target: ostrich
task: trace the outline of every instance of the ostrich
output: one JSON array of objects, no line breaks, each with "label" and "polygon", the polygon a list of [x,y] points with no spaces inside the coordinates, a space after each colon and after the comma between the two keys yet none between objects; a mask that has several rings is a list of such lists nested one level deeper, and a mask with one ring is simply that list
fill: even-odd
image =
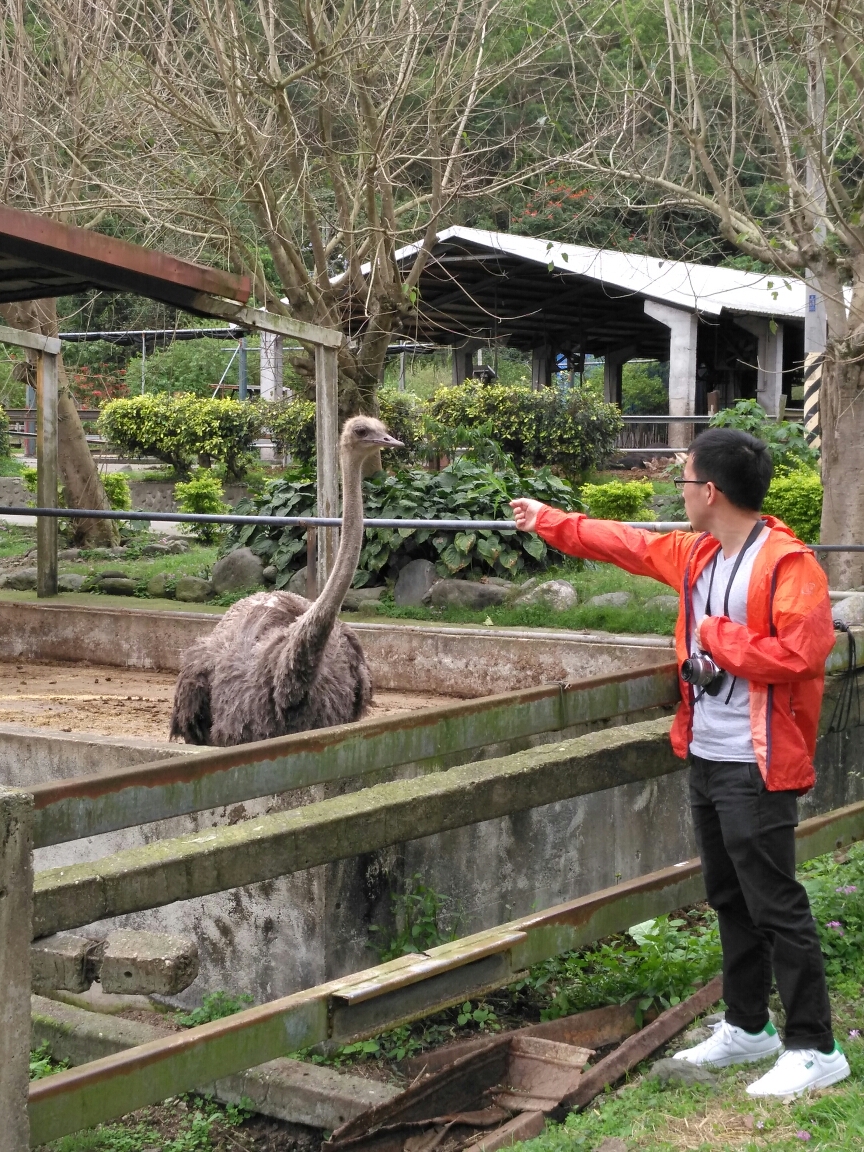
[{"label": "ostrich", "polygon": [[336,618],[356,570],[363,538],[362,472],[364,461],[381,447],[402,447],[378,420],[360,415],[345,422],[340,441],[343,494],[343,520],[339,550],[330,577],[315,603],[286,591],[261,592],[245,598],[230,608],[211,634],[195,643],[186,653],[175,690],[170,735],[191,744],[231,746],[358,720],[366,713],[372,697],[371,677],[362,649],[354,631]]}]

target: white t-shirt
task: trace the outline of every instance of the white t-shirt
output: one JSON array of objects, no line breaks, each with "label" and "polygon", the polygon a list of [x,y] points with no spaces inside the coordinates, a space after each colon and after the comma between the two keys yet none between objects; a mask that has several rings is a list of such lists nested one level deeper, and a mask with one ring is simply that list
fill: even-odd
[{"label": "white t-shirt", "polygon": [[[692,754],[711,761],[753,762],[756,758],[753,746],[750,719],[749,681],[738,677],[732,686],[733,674],[727,673],[719,694],[713,697],[699,688],[694,688],[696,699],[693,716],[693,734],[689,750]],[[767,527],[745,553],[730,590],[728,616],[733,622],[746,625],[749,582],[755,558],[771,531]],[[721,550],[718,554],[711,595],[711,615],[723,616],[726,591],[738,554],[725,558]],[[706,615],[706,607],[713,560],[705,567],[695,584],[692,597],[694,625]],[[691,655],[700,652],[699,648],[691,637]]]}]

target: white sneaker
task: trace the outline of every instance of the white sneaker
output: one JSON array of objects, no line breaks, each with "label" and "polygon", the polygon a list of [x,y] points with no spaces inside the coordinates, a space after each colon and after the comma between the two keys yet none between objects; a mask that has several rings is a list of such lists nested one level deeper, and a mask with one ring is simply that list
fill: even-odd
[{"label": "white sneaker", "polygon": [[748,1095],[760,1097],[767,1096],[787,1097],[800,1095],[808,1090],[827,1087],[848,1077],[850,1073],[850,1067],[844,1054],[835,1042],[834,1050],[828,1055],[816,1049],[796,1049],[784,1051],[772,1069],[746,1088]]},{"label": "white sneaker", "polygon": [[709,1026],[715,1031],[710,1038],[692,1047],[675,1053],[673,1058],[684,1060],[699,1066],[707,1065],[720,1068],[738,1064],[755,1062],[780,1051],[782,1044],[773,1024],[769,1022],[761,1032],[753,1034],[724,1021]]}]

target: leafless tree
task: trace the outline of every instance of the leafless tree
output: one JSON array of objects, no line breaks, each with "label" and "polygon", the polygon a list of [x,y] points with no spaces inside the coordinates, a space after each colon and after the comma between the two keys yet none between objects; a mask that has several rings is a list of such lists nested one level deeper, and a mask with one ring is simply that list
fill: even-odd
[{"label": "leafless tree", "polygon": [[[142,112],[135,124],[135,171],[118,172],[118,183],[144,218],[167,227],[253,276],[256,298],[269,308],[335,328],[349,323],[353,339],[340,355],[340,405],[343,416],[359,411],[373,412],[388,343],[401,329],[410,330],[416,308],[419,278],[438,228],[451,221],[465,202],[495,195],[545,163],[529,146],[536,127],[527,123],[527,95],[549,71],[549,53],[556,50],[555,30],[534,25],[512,0],[263,0],[249,6],[230,0],[140,0],[117,15],[128,53],[114,62],[114,82],[139,100]],[[421,238],[421,250],[406,269],[394,259],[400,244]],[[311,375],[311,359],[301,355],[294,367]]]},{"label": "leafless tree", "polygon": [[[822,542],[864,543],[864,147],[864,5],[861,0],[780,0],[756,5],[739,0],[629,0],[607,7],[589,0],[570,0],[573,94],[575,102],[572,166],[606,182],[622,196],[639,189],[643,204],[687,206],[714,218],[723,237],[744,253],[783,274],[814,273],[826,301],[828,340],[821,401],[823,482]],[[828,564],[833,587],[864,584],[864,555],[834,554]]]}]

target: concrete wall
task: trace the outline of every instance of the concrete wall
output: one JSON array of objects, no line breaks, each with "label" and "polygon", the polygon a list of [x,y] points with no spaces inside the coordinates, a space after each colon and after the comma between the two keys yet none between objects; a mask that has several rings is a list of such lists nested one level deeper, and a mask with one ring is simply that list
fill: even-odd
[{"label": "concrete wall", "polygon": [[[389,623],[359,623],[354,625],[370,664],[375,685],[381,689],[434,692],[472,698],[558,681],[571,681],[625,670],[658,666],[672,659],[672,640],[658,637],[627,637],[519,630],[396,625]],[[168,612],[12,601],[0,603],[0,659],[84,660],[114,666],[177,670],[188,646],[215,626],[218,617],[194,612]]]},{"label": "concrete wall", "polygon": [[[174,497],[174,483],[167,481],[130,481],[130,488],[133,510],[160,512],[170,512],[178,510]],[[240,484],[228,484],[224,490],[224,501],[233,506],[249,495],[248,487]]]}]

